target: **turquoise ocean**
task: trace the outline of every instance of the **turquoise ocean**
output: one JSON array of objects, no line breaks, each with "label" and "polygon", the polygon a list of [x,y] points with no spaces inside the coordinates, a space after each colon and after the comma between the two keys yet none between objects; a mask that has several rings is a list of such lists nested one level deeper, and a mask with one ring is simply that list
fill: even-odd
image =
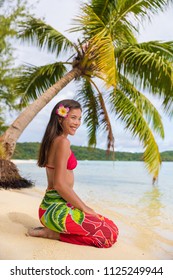
[{"label": "turquoise ocean", "polygon": [[[156,259],[173,259],[173,162],[163,162],[157,183],[153,186],[151,177],[146,170],[143,162],[99,161],[78,161],[78,167],[74,170],[75,180],[75,184],[74,188],[77,194],[89,205],[102,214],[105,212],[110,215],[119,227],[121,239],[123,238],[131,244],[135,244],[143,249],[152,253],[156,256]],[[34,160],[14,160],[20,172],[24,177],[33,181],[36,187],[44,191],[47,186],[46,176],[44,168],[39,168]]]}]

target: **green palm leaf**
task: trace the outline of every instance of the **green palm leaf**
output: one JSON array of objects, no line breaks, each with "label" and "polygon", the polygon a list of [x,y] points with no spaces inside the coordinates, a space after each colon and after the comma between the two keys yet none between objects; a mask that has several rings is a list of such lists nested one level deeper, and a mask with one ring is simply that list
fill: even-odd
[{"label": "green palm leaf", "polygon": [[114,151],[114,138],[111,124],[109,116],[104,99],[102,94],[99,90],[95,83],[92,81],[91,81],[95,88],[98,94],[98,97],[97,97],[100,109],[99,107],[99,111],[98,114],[99,126],[99,130],[104,131],[107,133],[107,150],[109,151],[111,147]]},{"label": "green palm leaf", "polygon": [[89,53],[90,51],[94,54],[92,54],[95,66],[96,77],[97,76],[97,72],[99,73],[99,77],[103,79],[106,83],[107,87],[114,86],[115,88],[117,81],[117,72],[116,68],[114,52],[114,48],[111,36],[107,31],[108,30],[104,29],[103,30],[93,37],[90,41],[90,44]]},{"label": "green palm leaf", "polygon": [[[87,22],[83,22],[83,26],[85,23],[87,27],[83,30],[85,35],[91,34],[92,30],[92,34],[96,34],[101,31],[96,27],[104,28],[103,27],[107,29],[107,30],[111,36],[112,40],[116,46],[117,45],[121,44],[124,42],[135,43],[137,42],[135,37],[133,33],[134,29],[136,32],[137,30],[133,24],[124,16],[122,18],[122,12],[124,15],[124,11],[121,11],[121,7],[120,7],[124,1],[105,1],[101,0],[97,1],[90,1],[93,3],[89,6],[87,6],[83,8],[83,13],[87,14],[88,18]],[[95,18],[99,19],[101,24],[100,25],[93,20],[94,16],[95,14]],[[81,25],[82,21],[79,17],[79,25],[80,23]]]},{"label": "green palm leaf", "polygon": [[168,4],[172,2],[172,0],[149,0],[151,1],[145,0],[126,0],[122,1],[120,0],[114,1],[112,0],[108,2],[110,2],[113,10],[117,9],[117,16],[115,24],[119,21],[128,18],[130,21],[130,15],[132,20],[137,19],[138,21],[141,19],[148,18],[150,19],[152,14],[156,14],[160,11],[164,11],[168,6]]},{"label": "green palm leaf", "polygon": [[98,119],[99,105],[99,104],[92,87],[90,81],[86,79],[83,79],[83,83],[80,90],[78,90],[77,97],[82,106],[83,110],[84,122],[86,125],[88,129],[88,142],[89,146],[96,146],[96,134],[99,123]]},{"label": "green palm leaf", "polygon": [[111,147],[114,151],[114,138],[111,124],[108,112],[106,107],[105,102],[101,93],[99,91],[99,96],[98,96],[100,104],[99,121],[99,128],[107,133],[107,150],[109,151]]},{"label": "green palm leaf", "polygon": [[114,40],[116,39],[119,43],[125,41],[123,42],[135,43],[136,40],[134,36],[133,31],[138,32],[138,27],[136,23],[138,24],[140,20],[144,20],[145,17],[150,19],[152,14],[155,14],[167,8],[168,4],[173,2],[172,0],[150,0],[152,1],[144,0],[123,0],[125,1],[119,0],[116,1],[112,0],[93,0],[88,4],[83,4],[81,16],[77,17],[74,22],[77,22],[78,26],[73,30],[79,30],[83,32],[85,38],[89,36],[90,38],[100,32],[104,27],[108,28],[111,35]]},{"label": "green palm leaf", "polygon": [[70,28],[72,29],[68,30],[72,32],[81,31],[84,35],[87,41],[88,40],[100,32],[105,28],[105,25],[100,16],[96,14],[90,5],[84,4],[81,9],[81,14],[74,19],[73,21],[73,25],[77,27]]},{"label": "green palm leaf", "polygon": [[165,111],[169,112],[173,111],[171,105],[173,101],[173,65],[172,61],[173,47],[173,43],[171,42],[166,43],[154,42],[149,42],[133,45],[129,45],[123,48],[118,50],[116,54],[119,71],[121,71],[127,76],[129,74],[134,83],[138,88],[140,84],[140,86],[163,98],[163,103]]},{"label": "green palm leaf", "polygon": [[119,16],[126,15],[130,13],[134,13],[136,15],[140,15],[147,16],[147,12],[157,13],[160,11],[162,11],[167,8],[168,4],[172,3],[172,0],[149,0],[151,1],[145,0],[123,0],[125,1],[120,0],[114,1],[116,0],[90,0],[91,4],[94,10],[98,15],[102,15],[103,16],[108,14],[111,10],[114,11],[116,10],[118,12]]},{"label": "green palm leaf", "polygon": [[23,68],[23,70],[22,74],[18,79],[16,83],[16,92],[20,93],[22,96],[21,103],[22,105],[27,103],[28,101],[37,99],[38,97],[39,96],[53,84],[62,77],[66,71],[66,67],[60,62],[56,62],[58,63],[49,64],[42,66],[25,65]]},{"label": "green palm leaf", "polygon": [[148,170],[153,176],[158,177],[159,172],[161,163],[161,160],[157,143],[156,142],[153,134],[146,121],[141,113],[141,112],[129,99],[124,93],[124,92],[117,88],[116,93],[112,91],[111,95],[111,99],[110,99],[114,109],[115,109],[119,119],[121,119],[125,124],[125,128],[131,131],[132,135],[134,136],[138,136],[143,145],[145,150],[144,153],[144,159],[146,166]]},{"label": "green palm leaf", "polygon": [[152,129],[161,137],[164,138],[164,129],[160,114],[154,106],[146,96],[144,95],[133,86],[128,79],[121,75],[119,81],[119,90],[120,88],[134,105],[141,113],[146,120],[149,125],[151,125]]},{"label": "green palm leaf", "polygon": [[35,45],[41,49],[45,49],[49,51],[50,53],[54,53],[57,57],[61,51],[66,51],[70,49],[74,50],[74,46],[73,43],[62,34],[51,26],[47,24],[43,21],[42,20],[31,17],[28,21],[24,22],[21,23],[21,29],[18,35],[20,39],[24,40],[22,41],[27,41],[33,45]]},{"label": "green palm leaf", "polygon": [[108,87],[116,85],[116,80],[117,74],[115,60],[114,51],[114,47],[110,31],[104,24],[102,21],[93,11],[87,4],[83,9],[83,15],[76,20],[79,23],[77,28],[71,29],[71,32],[78,31],[82,30],[84,34],[85,38],[87,38],[86,43],[87,41],[88,46],[87,50],[85,54],[85,58],[82,64],[83,68],[85,66],[88,61],[90,65],[92,62],[92,74],[104,80]]}]

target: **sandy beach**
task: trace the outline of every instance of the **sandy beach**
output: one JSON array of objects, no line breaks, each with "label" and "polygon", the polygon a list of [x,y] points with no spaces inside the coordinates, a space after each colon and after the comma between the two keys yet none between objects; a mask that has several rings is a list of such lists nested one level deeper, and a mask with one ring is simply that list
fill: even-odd
[{"label": "sandy beach", "polygon": [[[92,247],[69,244],[63,242],[41,238],[30,237],[26,236],[27,230],[31,227],[40,226],[37,214],[39,204],[44,193],[43,191],[35,187],[30,189],[16,190],[0,190],[0,249],[0,260],[7,260],[61,260],[103,260],[101,259],[110,260],[149,260],[158,259],[155,250],[149,251],[144,234],[134,242],[129,241],[128,234],[133,234],[134,228],[130,228],[130,225],[127,220],[122,218],[118,213],[116,216],[116,222],[119,228],[120,232],[118,240],[113,247],[106,249],[100,249]],[[115,221],[113,213],[107,211],[103,213]],[[95,209],[101,213],[101,210],[98,205],[94,205]],[[163,260],[167,257],[163,256]]]}]

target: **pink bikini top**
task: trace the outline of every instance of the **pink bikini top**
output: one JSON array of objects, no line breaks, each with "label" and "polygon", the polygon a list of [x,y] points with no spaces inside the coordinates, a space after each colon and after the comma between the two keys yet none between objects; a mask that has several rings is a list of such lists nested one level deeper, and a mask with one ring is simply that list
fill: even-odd
[{"label": "pink bikini top", "polygon": [[76,168],[77,164],[77,160],[73,152],[71,151],[70,157],[69,158],[67,162],[67,168],[68,170],[72,170]]},{"label": "pink bikini top", "polygon": [[[73,152],[71,151],[70,157],[68,159],[67,164],[67,168],[68,170],[72,170],[76,168],[77,164],[77,161],[75,156]],[[45,167],[49,168],[50,169],[54,169],[54,167],[52,166],[46,165]]]}]

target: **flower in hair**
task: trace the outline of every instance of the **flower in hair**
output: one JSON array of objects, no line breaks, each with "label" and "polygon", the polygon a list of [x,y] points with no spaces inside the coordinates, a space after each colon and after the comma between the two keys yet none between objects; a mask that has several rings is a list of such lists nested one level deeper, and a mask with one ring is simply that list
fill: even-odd
[{"label": "flower in hair", "polygon": [[70,109],[68,108],[70,107],[64,107],[64,105],[60,104],[59,108],[56,110],[56,114],[62,117],[66,118]]}]

